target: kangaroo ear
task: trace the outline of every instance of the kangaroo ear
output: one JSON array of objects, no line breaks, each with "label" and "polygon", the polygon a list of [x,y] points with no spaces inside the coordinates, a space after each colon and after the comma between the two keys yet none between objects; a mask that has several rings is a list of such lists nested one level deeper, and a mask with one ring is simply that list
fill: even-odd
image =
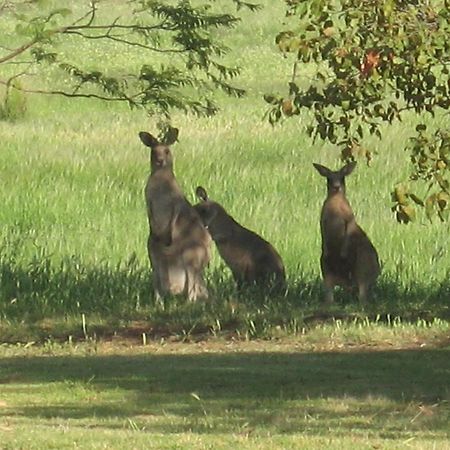
[{"label": "kangaroo ear", "polygon": [[321,175],[325,177],[328,177],[332,172],[331,170],[324,166],[316,163],[313,163],[313,165],[319,173]]},{"label": "kangaroo ear", "polygon": [[169,127],[169,128],[166,133],[163,140],[166,145],[169,146],[173,144],[177,141],[178,137],[179,131],[177,128]]},{"label": "kangaroo ear", "polygon": [[201,200],[204,202],[208,201],[208,196],[206,191],[203,187],[199,186],[196,189],[196,196]]},{"label": "kangaroo ear", "polygon": [[355,162],[357,161],[352,161],[343,167],[340,171],[343,176],[347,176],[351,174],[355,168],[357,163]]},{"label": "kangaroo ear", "polygon": [[150,133],[141,131],[140,133],[139,131],[139,137],[143,144],[151,148],[153,148],[160,144],[158,140],[153,136]]}]

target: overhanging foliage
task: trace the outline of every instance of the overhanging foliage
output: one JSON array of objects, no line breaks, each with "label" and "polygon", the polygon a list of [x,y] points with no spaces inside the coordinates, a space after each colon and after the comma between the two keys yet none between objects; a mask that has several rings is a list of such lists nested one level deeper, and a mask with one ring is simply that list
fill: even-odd
[{"label": "overhanging foliage", "polygon": [[[6,1],[0,2],[1,13],[13,18],[16,23],[14,40],[4,35],[0,38],[0,64],[10,76],[0,76],[0,83],[6,86],[7,92],[19,89],[24,92],[53,95],[61,95],[72,98],[83,97],[128,103],[130,107],[143,107],[151,114],[157,113],[169,117],[171,110],[176,109],[193,112],[200,115],[212,115],[218,110],[211,96],[213,90],[220,89],[231,95],[239,97],[245,94],[243,90],[232,85],[231,81],[239,72],[239,68],[221,64],[220,59],[228,50],[217,37],[211,37],[212,30],[233,28],[240,18],[228,13],[217,12],[213,1],[194,6],[189,0],[179,0],[171,2],[152,0],[131,0],[120,5],[120,13],[111,21],[111,11],[118,3],[107,0],[93,0],[71,7],[71,2],[29,1]],[[136,49],[142,52],[142,66],[133,72],[127,67],[112,73],[103,70],[101,59],[84,64],[77,64],[61,52],[60,43],[68,39],[76,39],[81,47],[89,40],[101,41],[110,46],[110,58],[118,51],[125,52]],[[51,66],[61,71],[67,81],[61,88],[50,89],[37,85],[34,77],[32,87],[26,81],[44,65]],[[256,10],[257,5],[239,0],[228,0],[238,8],[245,7]]]},{"label": "overhanging foliage", "polygon": [[[266,95],[265,99],[271,105],[267,115],[273,124],[284,118],[298,115],[302,109],[310,109],[313,119],[307,130],[313,139],[319,138],[339,147],[343,160],[350,160],[360,156],[365,157],[369,163],[374,153],[367,147],[366,140],[368,133],[382,138],[383,124],[401,120],[406,111],[413,111],[420,115],[450,110],[450,87],[449,76],[450,54],[450,2],[446,0],[425,1],[421,0],[366,0],[362,1],[350,0],[286,0],[289,29],[278,33],[276,43],[283,55],[294,54],[292,75],[287,96]],[[428,194],[423,201],[410,191],[406,185],[393,192],[394,208],[398,221],[407,222],[415,218],[415,205],[427,205],[427,214],[431,219],[433,210],[443,220],[450,207],[450,134],[444,130],[429,130],[435,138],[425,138],[423,126],[418,126],[416,135],[409,144],[412,164],[411,180],[428,182]],[[315,65],[315,73],[309,82],[298,77],[298,67],[303,64]],[[404,202],[406,197],[413,198],[415,202]]]}]

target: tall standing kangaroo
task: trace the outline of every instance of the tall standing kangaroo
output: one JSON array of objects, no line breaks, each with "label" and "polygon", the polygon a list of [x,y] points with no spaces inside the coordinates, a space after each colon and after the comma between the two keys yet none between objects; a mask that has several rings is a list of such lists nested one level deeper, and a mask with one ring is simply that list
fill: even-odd
[{"label": "tall standing kangaroo", "polygon": [[279,291],[285,288],[285,270],[281,257],[271,244],[255,233],[242,226],[231,217],[220,204],[210,200],[205,189],[199,186],[196,190],[196,194],[201,202],[194,206],[198,212],[202,220],[216,244],[219,253],[225,262],[230,267],[238,289],[246,285],[255,285]]},{"label": "tall standing kangaroo", "polygon": [[153,281],[156,299],[166,294],[185,294],[191,302],[199,298],[208,298],[208,293],[203,278],[202,271],[208,263],[210,258],[210,247],[211,239],[196,211],[185,197],[176,180],[173,170],[173,158],[169,146],[176,141],[178,134],[178,129],[173,129],[170,137],[163,143],[147,132],[140,132],[139,136],[143,144],[151,148],[151,172],[145,188],[145,194],[150,230],[148,241],[148,252],[153,271]]},{"label": "tall standing kangaroo", "polygon": [[380,266],[376,250],[366,234],[356,222],[352,209],[346,197],[345,186],[345,177],[351,174],[356,165],[356,161],[346,165],[337,171],[333,171],[319,164],[313,164],[320,174],[327,178],[327,197],[322,207],[320,224],[322,240],[321,268],[325,290],[325,302],[333,302],[333,288],[337,285],[346,287],[357,286],[360,301],[365,302],[368,295],[369,288],[375,281],[380,273]]}]

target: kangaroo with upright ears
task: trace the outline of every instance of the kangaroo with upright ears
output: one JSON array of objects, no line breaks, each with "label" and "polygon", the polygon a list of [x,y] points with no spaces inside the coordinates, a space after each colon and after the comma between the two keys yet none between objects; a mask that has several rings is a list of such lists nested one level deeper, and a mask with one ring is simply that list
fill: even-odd
[{"label": "kangaroo with upright ears", "polygon": [[139,136],[143,144],[151,148],[151,172],[145,188],[145,194],[150,230],[148,241],[148,252],[153,272],[153,283],[156,300],[166,294],[186,294],[189,300],[194,301],[198,298],[208,298],[208,293],[203,278],[202,273],[210,258],[210,249],[211,239],[202,222],[197,212],[187,200],[177,182],[173,170],[173,157],[169,147],[177,140],[178,129],[172,128],[165,141],[161,142],[150,134],[146,132],[140,132]]},{"label": "kangaroo with upright ears", "polygon": [[333,288],[337,285],[346,287],[357,286],[360,301],[365,302],[368,295],[369,287],[374,283],[381,271],[378,256],[375,248],[365,233],[356,222],[352,209],[346,197],[345,186],[345,177],[351,174],[357,163],[352,161],[337,171],[333,171],[319,164],[313,164],[319,173],[327,179],[327,197],[323,204],[320,222],[322,241],[321,267],[325,291],[325,301],[329,303],[333,301]]},{"label": "kangaroo with upright ears", "polygon": [[209,199],[206,190],[200,186],[195,190],[200,202],[194,206],[215,242],[220,255],[231,270],[238,289],[247,286],[255,285],[277,291],[285,289],[285,270],[281,257],[272,245],[254,232],[243,227],[230,216],[221,205]]}]

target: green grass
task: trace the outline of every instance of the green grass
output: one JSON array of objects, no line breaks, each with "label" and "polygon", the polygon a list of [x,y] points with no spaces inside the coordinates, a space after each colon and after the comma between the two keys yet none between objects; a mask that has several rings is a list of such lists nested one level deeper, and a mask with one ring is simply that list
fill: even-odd
[{"label": "green grass", "polygon": [[[277,30],[283,29],[283,3],[262,2],[267,7],[255,15],[243,12],[253,25],[245,21],[226,38],[230,47],[240,50],[227,56],[228,61],[242,66],[242,76],[235,82],[249,90],[243,101],[218,95],[223,111],[213,119],[175,115],[173,123],[180,128],[180,142],[173,147],[176,174],[189,199],[194,202],[195,187],[202,184],[239,222],[261,234],[278,249],[286,265],[289,287],[287,297],[266,298],[256,295],[236,297],[230,273],[215,253],[206,275],[211,293],[211,302],[192,306],[181,299],[167,299],[163,304],[154,304],[146,246],[148,229],[143,190],[149,170],[149,155],[136,136],[139,130],[155,131],[158,117],[150,120],[142,111],[130,111],[126,107],[86,100],[70,101],[59,98],[29,97],[27,117],[15,122],[0,122],[2,141],[0,159],[2,207],[0,211],[0,338],[9,342],[80,336],[82,316],[96,333],[109,335],[144,320],[149,334],[236,333],[242,336],[268,337],[280,327],[284,332],[297,334],[313,318],[322,315],[361,320],[394,317],[413,322],[449,317],[450,280],[449,223],[427,223],[423,218],[408,226],[397,225],[390,210],[390,189],[408,174],[408,161],[402,149],[415,123],[432,119],[412,116],[386,130],[383,141],[367,141],[378,153],[370,169],[361,162],[348,181],[348,196],[359,221],[377,247],[384,268],[372,303],[363,311],[353,296],[339,292],[335,306],[324,313],[321,306],[319,213],[325,194],[325,183],[312,167],[312,161],[338,167],[337,150],[317,142],[313,144],[304,131],[309,119],[307,115],[272,128],[262,117],[265,111],[262,93],[283,91],[289,79],[289,60],[280,56],[273,42]],[[140,63],[139,52],[104,57],[104,63],[114,68]],[[80,52],[76,42],[68,42],[64,50],[78,58],[98,55],[102,51],[93,41]],[[57,81],[53,72],[43,74],[49,84]],[[309,67],[301,68],[300,77],[308,77]]]},{"label": "green grass", "polygon": [[[119,105],[28,96],[25,118],[0,122],[1,149],[0,154],[0,360],[0,449],[242,448],[367,449],[450,449],[449,326],[450,273],[449,224],[428,223],[422,218],[407,226],[397,225],[390,210],[390,189],[408,175],[408,162],[403,147],[415,123],[432,119],[413,115],[387,129],[383,140],[366,142],[378,152],[370,169],[361,162],[348,181],[348,195],[358,220],[378,249],[384,267],[371,304],[362,309],[353,295],[338,291],[335,305],[325,309],[321,303],[319,214],[326,186],[311,165],[316,161],[336,168],[339,164],[337,149],[311,141],[304,131],[311,118],[306,114],[273,128],[264,119],[264,93],[285,91],[290,77],[290,59],[279,56],[273,38],[284,26],[284,2],[260,1],[267,7],[256,14],[242,13],[247,19],[232,34],[223,33],[230,47],[239,50],[226,56],[227,62],[243,66],[237,84],[246,88],[249,95],[240,101],[217,94],[223,112],[209,119],[176,114],[172,123],[180,128],[180,141],[173,148],[177,178],[192,203],[196,186],[201,185],[241,223],[261,234],[279,250],[287,269],[289,290],[286,296],[270,297],[253,293],[237,296],[230,274],[215,251],[206,275],[211,295],[210,302],[192,304],[176,297],[154,302],[146,244],[148,229],[143,190],[149,170],[149,154],[136,135],[141,130],[156,131],[157,119]],[[80,47],[75,39],[60,48],[77,60],[101,57],[105,65],[119,70],[142,63],[140,52],[106,54],[96,41]],[[51,71],[41,74],[49,86],[56,86],[61,80]],[[12,25],[0,17],[0,26],[12,40]],[[309,67],[300,67],[300,77],[311,76]],[[445,116],[433,120],[445,123]]]},{"label": "green grass", "polygon": [[[348,195],[358,220],[378,249],[384,267],[371,304],[363,309],[349,293],[338,292],[334,306],[325,309],[321,303],[319,214],[326,187],[311,162],[338,167],[337,149],[311,141],[304,131],[311,118],[306,114],[273,128],[262,117],[265,111],[263,93],[286,91],[291,62],[278,54],[273,38],[282,28],[284,3],[263,1],[266,8],[245,21],[233,33],[224,35],[230,47],[240,50],[227,56],[227,62],[242,65],[242,75],[235,82],[249,91],[242,101],[217,95],[223,112],[209,119],[175,114],[173,122],[180,130],[180,141],[173,148],[177,178],[192,203],[196,186],[203,185],[239,222],[261,234],[278,249],[286,265],[289,287],[287,296],[268,297],[258,294],[236,295],[230,273],[215,252],[206,276],[211,294],[210,302],[191,304],[177,297],[154,302],[146,244],[148,229],[143,190],[149,170],[149,154],[136,135],[141,129],[155,132],[158,119],[117,105],[28,96],[26,116],[15,121],[0,121],[0,199],[0,355],[0,449],[146,449],[205,448],[274,449],[450,449],[449,326],[450,273],[449,224],[428,223],[422,218],[407,226],[397,225],[390,210],[390,188],[408,175],[408,161],[402,149],[416,122],[431,118],[410,116],[386,130],[383,140],[366,142],[378,152],[370,169],[361,162],[348,180]],[[139,52],[105,54],[96,42],[82,47],[74,40],[61,47],[76,60],[101,57],[105,65],[119,69],[143,63]],[[51,71],[42,75],[50,87],[62,81]],[[0,16],[0,26],[12,36],[12,27]],[[310,77],[309,67],[300,67],[300,77]],[[445,116],[433,120],[445,123]]]},{"label": "green grass", "polygon": [[[357,346],[350,352],[349,339],[341,341],[345,346],[334,346],[332,336],[340,336],[339,327],[321,327],[323,335],[316,331],[303,339],[265,343],[257,341],[242,343],[217,340],[195,344],[152,344],[147,346],[112,344],[59,345],[51,342],[38,348],[29,346],[0,346],[1,364],[0,432],[2,449],[82,448],[86,449],[203,448],[248,448],[369,449],[378,448],[449,449],[450,395],[448,381],[450,374],[448,350],[428,348],[431,335],[426,331],[423,343],[409,341],[408,332],[419,332],[408,327],[397,333],[393,349],[388,340],[374,348]],[[396,344],[409,342],[409,348],[395,349]]]}]

